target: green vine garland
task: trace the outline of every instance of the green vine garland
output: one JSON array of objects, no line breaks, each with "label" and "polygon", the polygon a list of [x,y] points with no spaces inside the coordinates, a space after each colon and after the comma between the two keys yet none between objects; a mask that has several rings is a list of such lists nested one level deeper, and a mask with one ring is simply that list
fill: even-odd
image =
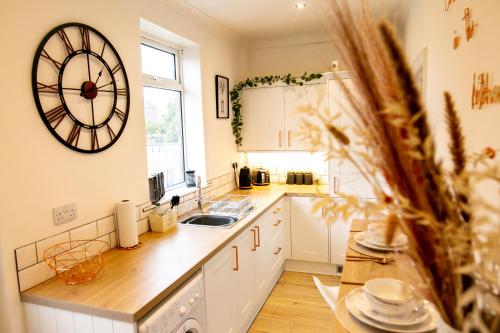
[{"label": "green vine garland", "polygon": [[307,82],[323,77],[322,73],[316,73],[308,74],[306,71],[302,76],[298,77],[289,74],[281,76],[277,75],[255,77],[251,79],[249,78],[236,84],[230,92],[233,114],[232,122],[231,122],[233,134],[235,137],[235,143],[240,146],[242,141],[241,130],[243,125],[242,114],[242,106],[240,102],[241,94],[241,89],[255,87],[262,85],[271,85],[279,81],[286,83],[288,85],[297,85],[302,86]]}]

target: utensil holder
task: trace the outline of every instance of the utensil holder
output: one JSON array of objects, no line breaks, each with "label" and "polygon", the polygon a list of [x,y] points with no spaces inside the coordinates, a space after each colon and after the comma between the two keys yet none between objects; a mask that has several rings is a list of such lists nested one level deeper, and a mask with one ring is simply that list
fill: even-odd
[{"label": "utensil holder", "polygon": [[163,215],[159,215],[154,213],[149,215],[149,219],[151,230],[154,232],[162,233],[167,231],[175,227],[176,226],[177,218],[176,214],[174,212],[170,211],[170,212]]}]

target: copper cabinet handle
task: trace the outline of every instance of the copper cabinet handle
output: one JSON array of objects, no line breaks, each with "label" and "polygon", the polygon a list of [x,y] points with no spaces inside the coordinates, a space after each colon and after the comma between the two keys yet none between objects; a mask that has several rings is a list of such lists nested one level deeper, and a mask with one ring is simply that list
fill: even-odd
[{"label": "copper cabinet handle", "polygon": [[279,147],[282,147],[282,131],[280,131],[278,132],[279,138]]},{"label": "copper cabinet handle", "polygon": [[291,147],[291,131],[289,131],[287,132],[288,136],[288,147]]},{"label": "copper cabinet handle", "polygon": [[333,179],[334,184],[333,185],[333,189],[334,193],[338,193],[339,192],[338,183],[338,178],[335,176]]},{"label": "copper cabinet handle", "polygon": [[255,228],[257,232],[257,243],[256,247],[260,247],[261,243],[260,242],[260,228],[259,226],[255,226]]},{"label": "copper cabinet handle", "polygon": [[282,221],[282,219],[278,219],[276,223],[273,224],[274,227],[278,226]]},{"label": "copper cabinet handle", "polygon": [[253,246],[252,251],[256,251],[257,246],[256,241],[256,230],[254,229],[251,230],[253,234]]},{"label": "copper cabinet handle", "polygon": [[232,247],[235,251],[235,264],[237,264],[233,268],[234,271],[238,271],[239,269],[239,263],[238,250],[238,246],[232,246]]},{"label": "copper cabinet handle", "polygon": [[277,251],[274,252],[274,256],[275,255],[279,254],[282,249],[281,247],[278,247]]},{"label": "copper cabinet handle", "polygon": [[281,208],[277,207],[279,208],[276,208],[273,212],[273,214],[278,214],[281,210]]}]

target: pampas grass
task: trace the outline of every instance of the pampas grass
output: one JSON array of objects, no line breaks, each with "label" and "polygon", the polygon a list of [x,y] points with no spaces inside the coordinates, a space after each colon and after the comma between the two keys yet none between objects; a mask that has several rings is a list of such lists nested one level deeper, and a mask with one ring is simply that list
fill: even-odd
[{"label": "pampas grass", "polygon": [[[480,172],[469,172],[465,166],[466,154],[459,120],[450,95],[446,95],[446,112],[451,140],[450,151],[454,164],[454,173],[448,173],[436,159],[434,145],[425,108],[423,104],[410,67],[390,25],[387,21],[376,22],[365,4],[356,18],[345,0],[331,0],[329,10],[332,41],[351,77],[352,87],[338,76],[336,81],[347,101],[346,112],[353,125],[349,128],[340,128],[331,123],[338,115],[327,117],[316,112],[323,123],[323,127],[304,122],[304,139],[315,144],[312,150],[328,149],[328,158],[337,158],[351,162],[372,186],[378,203],[366,203],[345,194],[346,204],[333,205],[326,199],[317,204],[345,218],[360,212],[366,215],[381,210],[392,212],[386,220],[386,241],[391,242],[397,227],[409,237],[409,252],[428,288],[428,293],[444,320],[455,328],[464,331],[474,328],[484,332],[495,332],[498,328],[484,309],[499,307],[489,296],[488,307],[484,303],[485,295],[491,295],[490,289],[484,288],[485,268],[479,266],[473,253],[481,253],[481,260],[500,268],[500,259],[491,254],[491,237],[498,235],[484,226],[492,225],[488,215],[475,212],[479,208],[491,212],[497,209],[484,201],[473,199],[473,184],[485,179],[500,183],[498,166],[490,166],[489,161],[496,155],[494,149],[485,150],[474,157],[474,165],[484,167]],[[320,132],[326,130],[330,135],[327,142],[322,142]],[[500,290],[500,281],[497,281],[496,290]]]},{"label": "pampas grass", "polygon": [[465,168],[466,162],[466,157],[464,143],[464,138],[462,134],[462,130],[455,106],[451,96],[449,92],[444,92],[445,100],[446,120],[447,122],[448,132],[450,136],[449,150],[450,150],[452,159],[454,163],[454,173],[459,176]]}]

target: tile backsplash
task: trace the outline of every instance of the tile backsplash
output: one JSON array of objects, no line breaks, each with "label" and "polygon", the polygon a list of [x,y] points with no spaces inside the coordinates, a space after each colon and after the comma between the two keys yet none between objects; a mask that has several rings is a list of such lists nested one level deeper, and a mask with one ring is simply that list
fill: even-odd
[{"label": "tile backsplash", "polygon": [[313,173],[314,177],[318,178],[323,183],[328,183],[328,161],[325,160],[325,153],[293,152],[256,152],[254,153],[248,153],[247,157],[248,161],[248,167],[253,168],[262,167],[268,169],[270,173],[271,182],[277,183],[286,181],[286,175],[287,171],[308,171]]},{"label": "tile backsplash", "polygon": [[[92,240],[96,239],[105,241],[110,244],[110,248],[117,247],[117,239],[118,239],[115,215],[113,214],[51,236],[33,242],[18,248],[14,250],[19,287],[21,292],[41,283],[55,276],[55,272],[44,262],[44,251],[54,245],[67,242],[74,240]],[[210,200],[216,197],[227,193],[231,191],[236,187],[233,173],[228,173],[208,181],[206,186],[202,189],[202,196],[204,200]],[[150,230],[148,217],[153,211],[149,202],[136,206],[136,212],[138,227],[138,235],[142,234]],[[176,214],[180,216],[197,207],[196,196],[194,191],[181,196],[179,205],[176,209]],[[171,202],[164,202],[160,208],[168,208]],[[69,248],[60,250],[63,252]]]}]

